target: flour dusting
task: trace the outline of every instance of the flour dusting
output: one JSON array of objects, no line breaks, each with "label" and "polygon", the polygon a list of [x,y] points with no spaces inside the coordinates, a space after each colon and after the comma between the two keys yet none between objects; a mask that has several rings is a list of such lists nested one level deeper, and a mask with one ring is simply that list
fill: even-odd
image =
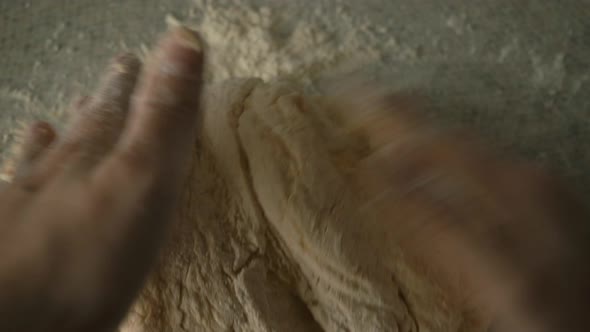
[{"label": "flour dusting", "polygon": [[341,67],[359,67],[364,63],[379,61],[386,54],[397,54],[400,58],[408,60],[415,54],[414,50],[401,48],[393,33],[385,26],[372,24],[368,17],[353,15],[340,0],[333,3],[319,2],[312,10],[295,20],[289,11],[282,11],[266,6],[254,6],[248,1],[237,0],[228,5],[223,5],[216,2],[199,0],[196,4],[202,15],[200,23],[192,23],[190,16],[186,23],[195,27],[210,45],[209,59],[210,63],[208,80],[217,82],[232,78],[255,77],[270,80],[278,78],[295,78],[304,83],[312,81],[322,75]]},{"label": "flour dusting", "polygon": [[434,112],[453,121],[478,126],[493,136],[521,146],[519,153],[540,160],[548,160],[569,176],[582,179],[588,188],[590,181],[586,171],[590,156],[576,143],[590,140],[590,132],[585,125],[589,117],[590,49],[586,43],[589,26],[581,0],[562,2],[530,2],[525,8],[516,0],[499,0],[489,4],[465,0],[448,1],[356,0],[128,0],[80,1],[70,5],[64,0],[56,0],[56,6],[45,6],[43,0],[8,2],[0,6],[0,13],[7,15],[7,28],[0,31],[0,91],[0,164],[11,151],[19,122],[29,123],[35,119],[47,120],[58,126],[64,123],[68,101],[81,94],[90,94],[108,58],[125,49],[146,57],[155,39],[166,27],[166,21],[178,21],[200,31],[209,46],[206,82],[215,83],[230,79],[256,77],[268,82],[277,79],[291,79],[309,90],[321,92],[322,80],[351,74],[359,75],[399,90],[419,90],[436,102]]}]

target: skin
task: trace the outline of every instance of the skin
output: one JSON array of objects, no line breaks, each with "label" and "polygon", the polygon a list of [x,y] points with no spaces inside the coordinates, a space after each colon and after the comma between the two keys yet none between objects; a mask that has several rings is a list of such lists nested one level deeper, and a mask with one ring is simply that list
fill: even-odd
[{"label": "skin", "polygon": [[[136,297],[166,238],[186,173],[193,144],[196,138],[203,67],[203,54],[197,33],[178,26],[162,36],[145,66],[131,54],[123,54],[113,60],[94,95],[80,99],[72,105],[73,119],[60,137],[47,123],[35,123],[29,131],[14,181],[0,190],[0,331],[113,331],[118,326]],[[406,110],[413,107],[403,100],[386,98],[374,102],[392,110],[389,115],[374,122],[363,122],[361,128],[374,153],[359,169],[359,182],[377,211],[387,220],[395,220],[400,245],[408,255],[420,262],[456,295],[457,300],[470,303],[495,320],[494,331],[590,331],[584,317],[590,298],[590,273],[586,262],[587,210],[560,184],[532,166],[506,161],[483,150],[469,138],[454,134],[433,134]],[[399,196],[388,196],[392,188],[408,188],[408,181],[430,178],[432,174],[442,174],[450,206],[434,205],[427,190],[421,190],[421,197],[408,193],[400,204]],[[419,219],[423,210],[439,215],[426,226],[416,227],[411,222]],[[482,206],[473,205],[469,192],[484,196]],[[467,197],[452,195],[467,188]],[[474,295],[464,295],[467,289],[478,290]],[[460,222],[481,219],[483,224]]]},{"label": "skin", "polygon": [[112,331],[119,324],[139,290],[157,255],[172,220],[171,216],[184,179],[192,145],[196,136],[203,61],[203,55],[197,34],[179,26],[162,36],[145,67],[133,55],[124,54],[114,58],[94,96],[81,99],[72,105],[74,116],[65,133],[59,137],[47,123],[33,125],[26,140],[16,178],[0,191],[0,213],[2,217],[0,247],[0,331]]},{"label": "skin", "polygon": [[445,131],[433,128],[413,110],[420,108],[413,99],[402,96],[376,96],[366,91],[359,93],[356,100],[350,102],[354,109],[379,109],[379,116],[352,119],[352,123],[368,142],[370,154],[360,165],[357,182],[368,198],[368,208],[396,229],[389,241],[396,241],[407,257],[415,261],[425,275],[433,276],[451,296],[450,300],[460,303],[472,313],[472,321],[464,321],[464,331],[478,331],[491,325],[490,331],[550,332],[565,331],[590,331],[587,312],[590,307],[590,266],[588,258],[590,251],[590,214],[586,206],[558,180],[539,167],[495,153],[482,142],[467,133]]}]

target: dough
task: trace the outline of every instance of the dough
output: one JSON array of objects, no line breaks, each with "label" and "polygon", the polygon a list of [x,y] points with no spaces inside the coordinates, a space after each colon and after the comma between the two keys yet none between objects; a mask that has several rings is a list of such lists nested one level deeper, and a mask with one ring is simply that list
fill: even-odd
[{"label": "dough", "polygon": [[[416,271],[392,238],[391,225],[368,211],[354,177],[356,165],[365,155],[369,145],[347,125],[326,98],[306,96],[290,83],[266,84],[254,78],[227,82],[207,89],[200,137],[194,148],[194,164],[186,189],[171,243],[121,331],[462,331],[471,319],[466,305],[453,302],[434,280]],[[469,331],[481,330],[475,324]]]}]

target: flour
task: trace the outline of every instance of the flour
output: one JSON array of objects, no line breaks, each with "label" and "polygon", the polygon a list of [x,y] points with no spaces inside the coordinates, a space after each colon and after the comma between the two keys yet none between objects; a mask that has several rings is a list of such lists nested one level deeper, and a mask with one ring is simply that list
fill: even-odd
[{"label": "flour", "polygon": [[267,81],[279,78],[295,78],[304,83],[308,83],[335,69],[359,67],[363,64],[378,61],[386,54],[398,54],[400,59],[409,59],[415,54],[414,50],[401,48],[391,30],[386,26],[372,24],[368,17],[354,16],[340,0],[329,4],[321,1],[304,15],[294,18],[291,12],[265,6],[254,6],[250,1],[234,0],[227,6],[215,1],[200,0],[195,3],[202,16],[198,23],[192,22],[191,16],[196,16],[195,12],[190,13],[186,23],[196,28],[210,45],[208,80],[217,82],[232,78],[257,77]]},{"label": "flour", "polygon": [[207,82],[214,83],[228,79],[256,77],[269,81],[286,77],[296,81],[309,91],[320,91],[325,79],[353,74],[369,78],[397,90],[415,90],[429,96],[435,103],[432,112],[454,122],[479,126],[491,136],[517,145],[520,152],[538,160],[549,161],[572,177],[581,178],[588,188],[590,179],[585,173],[590,155],[578,152],[576,140],[589,141],[590,130],[569,130],[588,119],[588,99],[590,49],[585,42],[588,29],[586,16],[577,0],[569,2],[532,2],[524,10],[518,2],[507,0],[487,4],[465,0],[411,2],[399,0],[296,0],[130,0],[125,2],[106,0],[101,2],[84,1],[71,6],[43,6],[41,1],[32,1],[26,6],[17,2],[7,3],[8,27],[0,32],[0,42],[3,52],[0,62],[0,128],[5,138],[0,138],[0,162],[9,152],[16,136],[14,129],[20,122],[29,123],[34,119],[48,120],[59,127],[64,121],[68,101],[77,95],[90,93],[108,58],[123,50],[146,55],[157,35],[165,29],[165,16],[198,29],[209,44]]},{"label": "flour", "polygon": [[[344,1],[320,1],[312,9],[302,12],[300,16],[294,17],[292,11],[282,11],[272,6],[259,6],[248,0],[216,1],[198,0],[182,14],[182,20],[169,13],[165,17],[166,23],[173,24],[179,21],[198,30],[209,45],[208,64],[205,81],[216,83],[229,79],[256,77],[268,81],[280,78],[291,78],[308,87],[323,77],[356,70],[369,63],[379,63],[385,55],[394,54],[399,60],[410,61],[415,57],[416,51],[410,47],[401,47],[394,34],[388,26],[372,23],[369,17],[352,13]],[[0,140],[0,157],[6,155],[15,142],[13,128],[18,125],[14,119],[27,123],[33,118],[41,117],[53,123],[62,124],[65,118],[63,110],[68,106],[62,94],[49,105],[39,102],[34,94],[26,90],[15,90],[0,86],[0,101],[4,100],[14,108],[15,116],[4,120],[0,113],[0,125],[7,124],[7,138]],[[72,52],[75,47],[65,46],[66,25],[63,21],[58,23],[43,42],[44,52],[59,54],[65,58],[72,58],[73,62],[79,61]],[[39,70],[44,66],[43,59],[36,59],[31,69],[32,77],[27,85],[34,91],[40,88],[32,83],[42,74]],[[119,41],[120,48],[130,50],[145,58],[149,52],[149,47],[145,42],[134,48],[124,41]],[[83,42],[90,34],[82,29],[70,37]],[[12,170],[6,168],[0,172],[1,177],[8,178]],[[105,46],[111,47],[117,41],[109,40]],[[69,77],[63,73],[63,82],[69,81]],[[71,90],[72,86],[64,86],[64,90]]]}]

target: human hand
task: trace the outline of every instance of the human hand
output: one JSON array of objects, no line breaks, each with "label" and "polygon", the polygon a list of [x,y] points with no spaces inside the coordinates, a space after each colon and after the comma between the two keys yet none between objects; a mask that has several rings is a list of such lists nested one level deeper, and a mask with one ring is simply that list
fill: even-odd
[{"label": "human hand", "polygon": [[415,100],[401,96],[387,96],[370,91],[357,92],[349,94],[354,98],[342,101],[350,130],[365,138],[372,153],[358,167],[358,183],[368,198],[365,208],[375,213],[390,225],[392,236],[388,240],[399,244],[403,252],[421,269],[422,275],[434,278],[434,282],[450,293],[452,302],[461,304],[474,314],[473,322],[464,322],[466,330],[479,330],[493,321],[494,331],[588,331],[586,312],[590,305],[590,268],[588,263],[590,219],[587,209],[557,180],[531,164],[511,160],[494,152],[482,143],[464,133],[438,130],[426,122],[416,112]]},{"label": "human hand", "polygon": [[135,297],[152,265],[171,223],[172,213],[190,162],[191,150],[196,136],[203,61],[203,53],[197,34],[185,28],[177,27],[168,32],[160,41],[144,68],[134,55],[125,54],[115,58],[94,96],[82,99],[73,105],[74,118],[60,138],[47,123],[39,123],[33,126],[24,145],[22,158],[14,181],[0,189],[0,331],[106,331],[115,329]]}]

